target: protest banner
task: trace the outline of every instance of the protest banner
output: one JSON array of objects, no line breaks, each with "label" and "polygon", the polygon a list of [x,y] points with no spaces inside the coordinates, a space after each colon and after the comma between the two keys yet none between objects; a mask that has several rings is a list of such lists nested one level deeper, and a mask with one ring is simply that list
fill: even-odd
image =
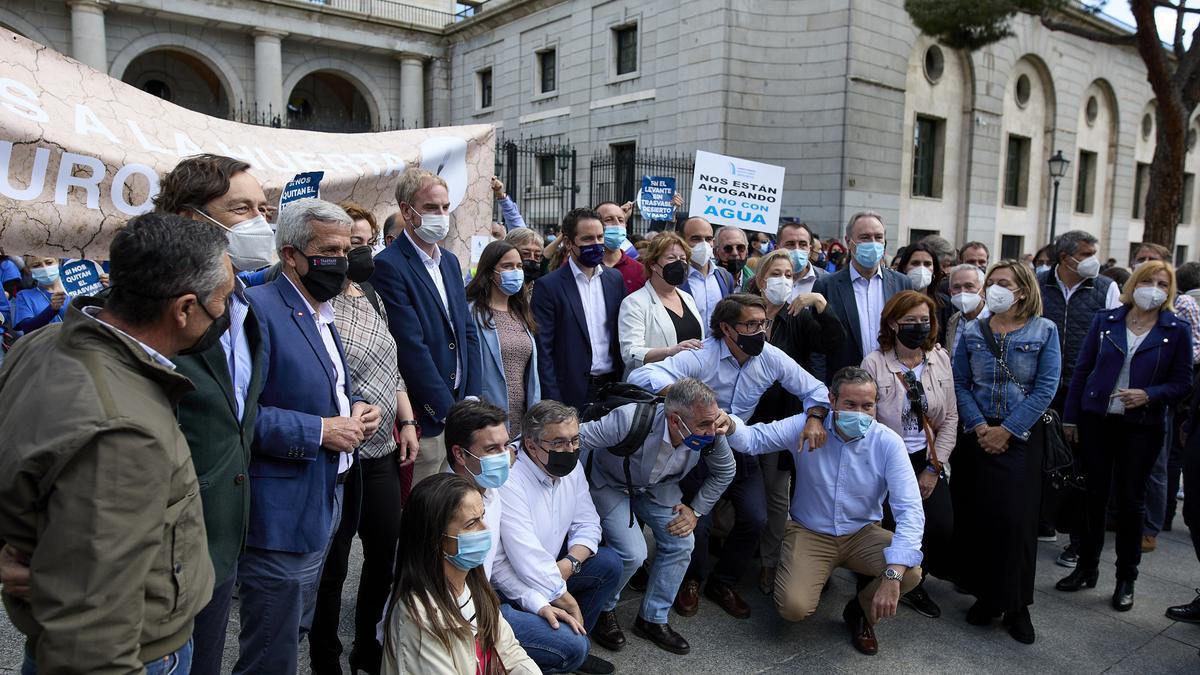
[{"label": "protest banner", "polygon": [[315,172],[306,172],[295,175],[293,179],[287,183],[281,192],[278,208],[282,210],[284,206],[292,202],[309,198],[320,199],[320,184],[324,174],[323,170]]},{"label": "protest banner", "polygon": [[641,188],[638,194],[637,205],[643,219],[654,221],[673,221],[675,209],[672,199],[676,190],[676,180],[672,177],[660,177],[644,176],[642,179]]},{"label": "protest banner", "polygon": [[726,225],[773,234],[777,232],[783,193],[785,168],[698,150],[696,155],[689,215],[703,217],[714,225]]},{"label": "protest banner", "polygon": [[399,174],[412,165],[435,171],[448,183],[452,212],[452,230],[443,245],[465,262],[469,260],[471,235],[489,233],[493,200],[490,185],[494,164],[495,127],[480,125],[374,133],[338,134],[247,125],[204,115],[169,103],[0,27],[0,183],[0,247],[9,253],[98,260],[107,259],[110,238],[130,217],[152,210],[160,178],[184,157],[206,152],[236,157],[251,163],[250,173],[263,183],[269,204],[279,203],[286,185],[300,174],[318,172],[320,197],[333,202],[353,200],[374,213],[380,222],[397,209],[393,191]]},{"label": "protest banner", "polygon": [[59,276],[66,292],[70,297],[83,296],[93,296],[104,288],[100,278],[101,269],[95,261],[75,259],[66,261],[60,268]]}]

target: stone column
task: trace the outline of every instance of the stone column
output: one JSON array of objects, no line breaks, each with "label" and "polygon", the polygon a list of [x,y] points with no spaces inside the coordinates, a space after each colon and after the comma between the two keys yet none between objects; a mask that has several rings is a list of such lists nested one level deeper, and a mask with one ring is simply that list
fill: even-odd
[{"label": "stone column", "polygon": [[288,33],[262,29],[254,31],[255,57],[255,103],[260,117],[269,122],[265,115],[278,116],[282,124],[286,126],[287,116],[284,100],[282,66],[281,41]]},{"label": "stone column", "polygon": [[400,118],[405,128],[420,128],[426,125],[425,115],[424,70],[425,56],[409,53],[403,53],[398,56],[400,63]]},{"label": "stone column", "polygon": [[104,12],[109,3],[104,0],[67,0],[70,7],[72,43],[72,56],[80,62],[103,73],[108,74],[108,61]]}]

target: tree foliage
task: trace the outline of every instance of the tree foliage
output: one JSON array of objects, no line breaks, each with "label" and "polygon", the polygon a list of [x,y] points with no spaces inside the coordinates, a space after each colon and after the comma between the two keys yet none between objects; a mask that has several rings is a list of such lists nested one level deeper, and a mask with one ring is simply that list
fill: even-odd
[{"label": "tree foliage", "polygon": [[1010,20],[1019,12],[1039,14],[1045,10],[1058,9],[1066,0],[906,0],[905,7],[914,23],[922,32],[935,37],[944,44],[952,48],[973,51],[1013,36]]}]

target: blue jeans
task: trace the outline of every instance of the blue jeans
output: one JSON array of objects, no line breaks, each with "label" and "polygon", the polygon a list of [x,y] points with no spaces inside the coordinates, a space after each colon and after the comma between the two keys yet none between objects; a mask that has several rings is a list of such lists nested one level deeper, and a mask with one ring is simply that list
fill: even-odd
[{"label": "blue jeans", "polygon": [[239,657],[233,671],[237,674],[250,673],[295,674],[298,669],[298,648],[300,639],[311,626],[323,563],[339,523],[343,500],[343,485],[336,485],[332,523],[325,548],[316,552],[296,553],[247,547],[240,559],[237,572],[240,606]]},{"label": "blue jeans", "polygon": [[[647,494],[636,494],[632,500],[633,510],[641,521],[652,530],[656,545],[656,557],[650,571],[648,583],[640,612],[641,618],[650,623],[667,624],[668,613],[689,564],[694,544],[694,535],[678,537],[666,532],[666,525],[676,517],[671,508],[654,503]],[[602,515],[602,527],[606,542],[619,556],[623,566],[618,589],[622,589],[647,557],[647,546],[641,527],[629,527],[629,500],[623,497],[608,514]],[[619,600],[619,590],[604,607],[604,611],[613,611]]]},{"label": "blue jeans", "polygon": [[229,614],[231,609],[233,592],[236,581],[236,569],[227,579],[214,587],[212,598],[196,617],[193,631],[194,655],[192,662],[192,671],[197,675],[221,675]]},{"label": "blue jeans", "polygon": [[1167,501],[1176,499],[1174,494],[1167,495],[1168,472],[1167,467],[1170,447],[1174,442],[1171,431],[1174,427],[1174,415],[1168,413],[1163,445],[1156,459],[1150,474],[1145,483],[1145,511],[1143,529],[1143,535],[1156,537],[1162,530],[1167,510]]},{"label": "blue jeans", "polygon": [[[144,664],[147,675],[188,675],[191,670],[193,647],[192,640],[190,639],[180,649],[159,659]],[[27,640],[25,650],[25,657],[21,668],[20,675],[37,675],[37,670],[30,644]]]}]

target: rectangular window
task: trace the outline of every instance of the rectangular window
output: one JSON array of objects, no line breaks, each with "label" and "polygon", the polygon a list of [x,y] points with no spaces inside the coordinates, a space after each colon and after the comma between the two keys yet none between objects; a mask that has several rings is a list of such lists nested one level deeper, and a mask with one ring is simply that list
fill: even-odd
[{"label": "rectangular window", "polygon": [[1182,203],[1180,217],[1180,224],[1189,224],[1193,222],[1192,212],[1193,206],[1194,181],[1195,177],[1193,173],[1184,173],[1182,189]]},{"label": "rectangular window", "polygon": [[614,168],[614,200],[618,204],[633,200],[640,185],[640,176],[636,169],[636,144],[632,142],[610,145]]},{"label": "rectangular window", "polygon": [[1012,134],[1008,136],[1004,186],[1004,206],[1025,207],[1027,203],[1027,198],[1029,167],[1029,159],[1031,142],[1029,138]]},{"label": "rectangular window", "polygon": [[1088,214],[1093,213],[1093,208],[1097,156],[1095,152],[1081,150],[1078,157],[1077,180],[1075,190],[1075,202],[1074,209],[1075,213]]},{"label": "rectangular window", "polygon": [[1003,235],[1001,238],[1001,259],[1012,260],[1020,260],[1024,252],[1023,236],[1011,235]]},{"label": "rectangular window", "polygon": [[1134,188],[1132,215],[1132,219],[1140,219],[1143,217],[1146,193],[1148,189],[1149,177],[1149,164],[1139,162],[1136,166]]},{"label": "rectangular window", "polygon": [[556,58],[556,49],[550,49],[537,53],[537,63],[539,88],[538,93],[543,94],[555,92],[557,87]]},{"label": "rectangular window", "polygon": [[482,110],[493,108],[493,80],[491,68],[486,68],[477,72],[477,94],[478,108]]},{"label": "rectangular window", "polygon": [[942,195],[942,170],[944,150],[945,121],[937,118],[917,115],[914,125],[913,154],[913,170],[911,195],[939,199]]},{"label": "rectangular window", "polygon": [[543,187],[551,187],[555,185],[556,171],[556,156],[551,154],[544,154],[537,157],[539,185]]},{"label": "rectangular window", "polygon": [[909,230],[909,245],[914,244],[931,235],[940,235],[939,230],[919,229],[914,228]]},{"label": "rectangular window", "polygon": [[634,24],[613,29],[613,39],[615,46],[615,63],[617,76],[636,72],[638,68],[638,26]]}]

